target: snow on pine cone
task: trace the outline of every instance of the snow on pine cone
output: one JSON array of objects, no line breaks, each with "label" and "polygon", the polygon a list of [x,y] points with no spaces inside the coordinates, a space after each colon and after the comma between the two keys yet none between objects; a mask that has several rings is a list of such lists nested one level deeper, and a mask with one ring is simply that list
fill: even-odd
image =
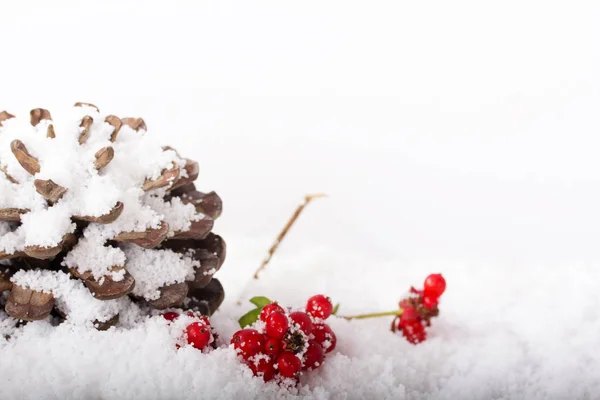
[{"label": "snow on pine cone", "polygon": [[183,158],[171,147],[162,147],[141,118],[123,118],[103,114],[92,104],[78,103],[56,119],[45,109],[33,109],[27,118],[18,118],[4,111],[0,113],[0,292],[11,290],[7,299],[4,295],[6,312],[14,318],[30,321],[44,319],[52,312],[75,323],[93,323],[100,328],[107,328],[118,321],[120,313],[131,315],[128,311],[183,307],[210,315],[219,307],[225,295],[219,281],[211,278],[224,262],[226,247],[224,241],[210,231],[222,209],[221,199],[213,192],[203,193],[197,191],[194,184],[199,172],[197,162]]}]

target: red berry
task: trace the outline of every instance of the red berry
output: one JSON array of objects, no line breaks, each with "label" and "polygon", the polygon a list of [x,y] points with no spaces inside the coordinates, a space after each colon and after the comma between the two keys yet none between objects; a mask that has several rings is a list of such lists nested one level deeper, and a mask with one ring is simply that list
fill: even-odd
[{"label": "red berry", "polygon": [[418,320],[419,316],[413,307],[409,307],[404,309],[400,317],[400,324],[407,324],[412,323]]},{"label": "red berry", "polygon": [[309,345],[304,355],[304,359],[303,370],[311,369],[312,370],[316,369],[321,366],[325,358],[325,354],[321,345],[314,340],[310,340]]},{"label": "red berry", "polygon": [[189,311],[185,314],[189,317],[194,318],[208,326],[210,326],[211,325],[209,317],[205,315],[197,314],[197,313],[193,311]]},{"label": "red berry", "polygon": [[186,327],[187,342],[197,349],[202,349],[208,345],[211,337],[210,330],[204,323],[196,322],[191,324]]},{"label": "red berry", "polygon": [[326,354],[332,351],[336,348],[337,339],[335,334],[328,324],[315,324],[314,327],[313,334],[316,342],[322,346]]},{"label": "red berry", "polygon": [[264,346],[265,340],[264,336],[254,329],[242,329],[234,334],[231,341],[238,353],[242,355],[243,358],[247,359],[257,354],[263,350]]},{"label": "red berry", "polygon": [[285,334],[288,330],[289,326],[289,322],[287,317],[283,314],[279,312],[272,312],[267,318],[265,330],[266,335],[270,338],[281,340]]},{"label": "red berry", "polygon": [[403,336],[412,344],[417,344],[423,342],[427,336],[425,328],[421,322],[422,321],[414,321],[414,322],[406,324],[399,326],[402,331]]},{"label": "red berry", "polygon": [[282,348],[281,343],[281,341],[276,339],[269,339],[266,341],[264,353],[266,354],[272,358],[276,358],[279,354],[280,353]]},{"label": "red berry", "polygon": [[419,296],[422,296],[423,294],[423,290],[419,290],[415,288],[412,286],[411,285],[410,292],[410,293],[415,294]]},{"label": "red berry", "polygon": [[423,304],[426,308],[430,309],[434,309],[438,304],[438,299],[434,297],[427,296],[423,298]]},{"label": "red berry", "polygon": [[256,363],[252,362],[249,365],[255,376],[261,376],[265,382],[272,380],[276,373],[274,366],[271,362],[261,357]]},{"label": "red berry", "polygon": [[331,315],[333,308],[331,301],[329,298],[321,294],[310,297],[307,302],[306,312],[315,318],[326,319]]},{"label": "red berry", "polygon": [[405,298],[399,302],[399,307],[400,309],[404,309],[408,308],[413,307],[412,302],[410,298]]},{"label": "red berry", "polygon": [[267,322],[267,317],[272,313],[278,311],[276,312],[285,313],[284,309],[275,302],[268,304],[262,308],[262,309],[259,316],[260,320],[264,322]]},{"label": "red berry", "polygon": [[441,274],[431,274],[425,279],[424,286],[424,296],[430,297],[439,298],[444,292],[446,288],[446,282]]},{"label": "red berry", "polygon": [[309,315],[304,312],[298,311],[292,312],[289,316],[292,320],[299,328],[303,332],[307,335],[311,334],[313,330],[313,325]]},{"label": "red berry", "polygon": [[179,317],[179,313],[175,312],[167,312],[162,315],[165,319],[169,321],[173,321]]},{"label": "red berry", "polygon": [[300,372],[302,365],[301,361],[293,352],[285,351],[278,357],[277,362],[279,372],[282,376],[287,378],[291,378],[295,376]]}]

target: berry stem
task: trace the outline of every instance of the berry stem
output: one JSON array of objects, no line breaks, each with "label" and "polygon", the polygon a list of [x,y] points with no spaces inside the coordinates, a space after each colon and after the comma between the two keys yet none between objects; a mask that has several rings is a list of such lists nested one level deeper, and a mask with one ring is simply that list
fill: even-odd
[{"label": "berry stem", "polygon": [[400,316],[403,312],[402,308],[397,310],[392,311],[377,313],[364,314],[352,316],[345,316],[341,318],[343,318],[347,320],[360,319],[375,318],[379,317],[392,316]]}]

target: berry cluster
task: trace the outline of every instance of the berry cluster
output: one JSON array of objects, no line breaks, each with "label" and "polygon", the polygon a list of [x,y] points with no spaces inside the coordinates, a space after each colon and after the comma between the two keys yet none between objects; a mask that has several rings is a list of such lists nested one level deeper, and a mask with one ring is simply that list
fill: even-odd
[{"label": "berry cluster", "polygon": [[217,335],[214,329],[211,325],[209,317],[204,315],[201,315],[192,311],[189,311],[183,316],[177,312],[172,311],[162,314],[163,318],[169,321],[169,324],[181,321],[184,327],[183,332],[176,345],[177,349],[186,344],[186,343],[197,349],[202,350],[206,348],[210,345],[214,348],[216,348],[216,343]]},{"label": "berry cluster", "polygon": [[280,382],[288,378],[298,379],[302,371],[309,371],[320,367],[325,359],[325,355],[333,350],[336,345],[336,336],[330,327],[324,322],[332,313],[333,307],[329,298],[323,295],[315,295],[308,300],[305,311],[294,311],[286,310],[274,301],[266,305],[260,310],[259,320],[255,322],[251,328],[242,329],[234,334],[231,343],[244,361],[251,369],[255,376],[261,376],[265,382],[274,379]]},{"label": "berry cluster", "polygon": [[423,342],[427,337],[426,327],[431,326],[431,318],[439,315],[438,303],[441,296],[444,292],[446,288],[446,282],[441,274],[431,274],[425,279],[423,290],[418,290],[413,287],[410,290],[410,295],[406,298],[400,301],[399,306],[401,310],[401,314],[395,318],[392,324],[392,331],[400,330],[402,334],[410,343],[417,344]]}]

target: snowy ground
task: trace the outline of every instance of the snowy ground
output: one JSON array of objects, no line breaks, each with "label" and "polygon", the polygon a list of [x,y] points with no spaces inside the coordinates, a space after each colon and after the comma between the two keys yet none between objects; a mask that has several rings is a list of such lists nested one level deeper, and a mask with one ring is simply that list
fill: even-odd
[{"label": "snowy ground", "polygon": [[[214,323],[225,338],[235,331],[235,319],[249,308],[235,306],[239,294],[268,296],[297,307],[313,293],[325,292],[341,303],[341,314],[390,310],[411,284],[419,284],[429,272],[443,272],[449,284],[428,341],[416,347],[387,331],[389,321],[331,322],[338,335],[338,347],[322,369],[308,376],[297,395],[308,398],[365,399],[592,399],[600,397],[600,313],[600,221],[599,134],[600,85],[599,6],[578,1],[562,6],[545,3],[421,2],[267,2],[207,3],[102,2],[95,6],[59,1],[50,3],[1,5],[0,108],[17,114],[86,100],[116,114],[143,116],[151,129],[161,131],[167,142],[201,163],[200,189],[216,190],[224,199],[226,209],[215,230],[228,241],[228,260],[219,274],[228,296]],[[165,326],[154,320],[131,331],[91,332],[68,326],[50,328],[43,322],[26,325],[11,342],[0,343],[0,398],[233,398],[282,398],[295,396],[253,378],[226,348],[206,355],[190,349],[175,352]],[[259,281],[247,283],[280,228],[305,193],[325,192],[331,197],[311,203]]]}]

